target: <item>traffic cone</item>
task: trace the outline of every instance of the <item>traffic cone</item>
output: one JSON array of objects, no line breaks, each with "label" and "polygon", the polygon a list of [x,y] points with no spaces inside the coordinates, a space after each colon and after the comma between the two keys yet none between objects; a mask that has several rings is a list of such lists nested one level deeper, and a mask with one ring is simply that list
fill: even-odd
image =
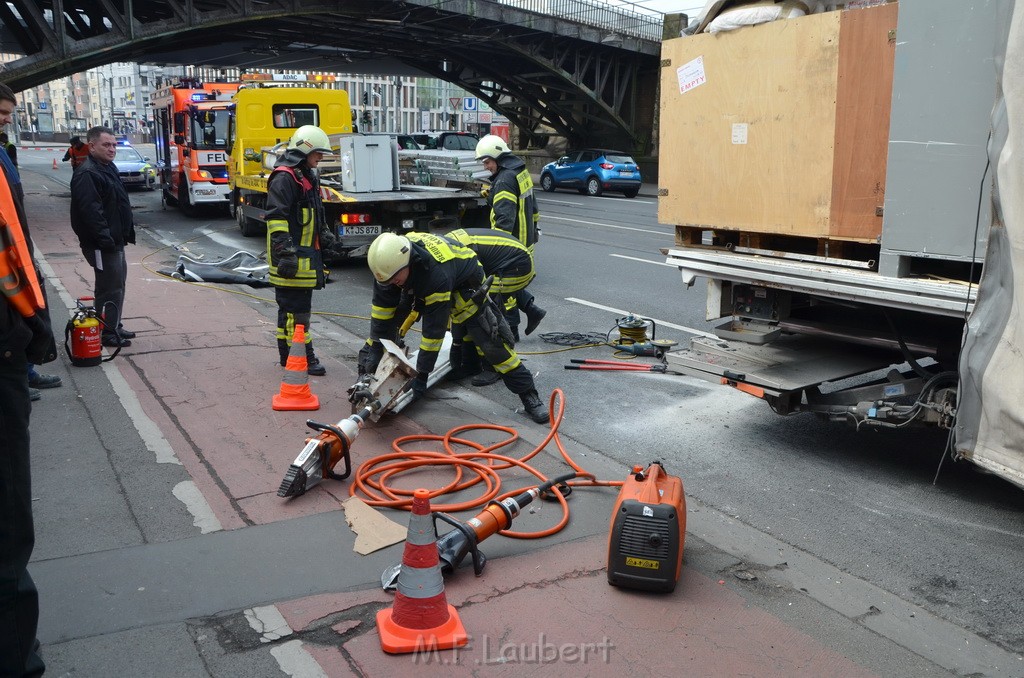
[{"label": "traffic cone", "polygon": [[305,344],[304,325],[296,325],[279,394],[274,395],[272,401],[272,409],[277,410],[289,411],[304,410],[319,410],[319,398],[312,393],[308,384],[308,368]]},{"label": "traffic cone", "polygon": [[52,169],[56,170],[57,168],[58,170],[58,165],[55,157],[52,162]]},{"label": "traffic cone", "polygon": [[411,517],[393,607],[378,611],[376,618],[382,649],[391,654],[409,653],[417,651],[451,649],[468,644],[468,636],[455,608],[447,603],[436,543],[436,536],[430,516],[429,492],[424,489],[414,491]]}]

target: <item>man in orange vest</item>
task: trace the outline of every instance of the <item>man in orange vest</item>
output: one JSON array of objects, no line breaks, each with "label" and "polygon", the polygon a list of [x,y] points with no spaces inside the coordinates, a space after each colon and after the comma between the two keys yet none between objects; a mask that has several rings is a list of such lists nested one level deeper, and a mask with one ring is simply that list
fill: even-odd
[{"label": "man in orange vest", "polygon": [[70,138],[70,147],[66,152],[62,160],[66,162],[70,160],[73,170],[82,164],[89,155],[89,146],[81,140],[80,136],[74,136]]},{"label": "man in orange vest", "polygon": [[[36,636],[38,617],[38,594],[27,568],[34,544],[29,446],[29,418],[31,410],[28,381],[28,363],[45,363],[56,359],[56,348],[45,300],[32,258],[30,243],[24,229],[23,209],[17,199],[4,164],[0,187],[0,275],[3,281],[3,294],[0,306],[0,437],[5,441],[0,451],[0,676],[41,676],[45,670]],[[0,83],[0,127],[12,122],[16,99],[9,87]]]}]

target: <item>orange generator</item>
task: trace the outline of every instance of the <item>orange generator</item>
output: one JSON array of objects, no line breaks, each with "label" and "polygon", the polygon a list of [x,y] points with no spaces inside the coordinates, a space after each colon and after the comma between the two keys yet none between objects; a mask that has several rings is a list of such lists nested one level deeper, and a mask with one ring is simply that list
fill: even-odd
[{"label": "orange generator", "polygon": [[651,591],[672,592],[680,576],[685,535],[686,517],[685,499],[681,479],[667,474],[659,462],[653,462],[645,472],[639,465],[635,467],[622,486],[611,517],[608,558],[608,582],[615,586]]}]

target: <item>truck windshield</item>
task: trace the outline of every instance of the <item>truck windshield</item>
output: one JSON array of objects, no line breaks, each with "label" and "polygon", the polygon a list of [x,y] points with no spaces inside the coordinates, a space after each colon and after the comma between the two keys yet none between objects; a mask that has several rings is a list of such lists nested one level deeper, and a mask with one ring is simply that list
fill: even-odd
[{"label": "truck windshield", "polygon": [[204,109],[194,108],[190,111],[191,125],[191,133],[192,147],[201,150],[221,150],[226,148],[229,114],[226,109]]}]

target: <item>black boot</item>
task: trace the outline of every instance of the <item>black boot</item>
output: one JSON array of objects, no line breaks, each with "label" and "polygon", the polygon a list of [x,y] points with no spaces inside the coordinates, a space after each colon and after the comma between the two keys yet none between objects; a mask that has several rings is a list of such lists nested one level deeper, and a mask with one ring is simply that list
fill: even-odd
[{"label": "black boot", "polygon": [[541,400],[536,390],[532,390],[519,394],[526,413],[534,422],[541,424],[550,422],[548,409]]},{"label": "black boot", "polygon": [[546,311],[538,306],[531,299],[531,303],[523,309],[528,321],[525,330],[525,334],[529,335],[535,330],[546,315]]},{"label": "black boot", "polygon": [[326,369],[319,360],[313,351],[311,347],[307,346],[307,374],[311,376],[324,376],[326,373]]},{"label": "black boot", "polygon": [[278,339],[277,342],[279,350],[280,362],[282,367],[286,365],[290,350],[290,345],[288,341]]},{"label": "black boot", "polygon": [[471,384],[478,387],[488,386],[501,380],[501,375],[496,372],[492,366],[488,365],[476,376],[472,379]]},{"label": "black boot", "polygon": [[447,376],[448,380],[455,381],[480,374],[481,370],[479,358],[476,352],[474,344],[465,345],[459,344],[460,345],[453,344],[450,349],[449,358],[451,369]]}]

